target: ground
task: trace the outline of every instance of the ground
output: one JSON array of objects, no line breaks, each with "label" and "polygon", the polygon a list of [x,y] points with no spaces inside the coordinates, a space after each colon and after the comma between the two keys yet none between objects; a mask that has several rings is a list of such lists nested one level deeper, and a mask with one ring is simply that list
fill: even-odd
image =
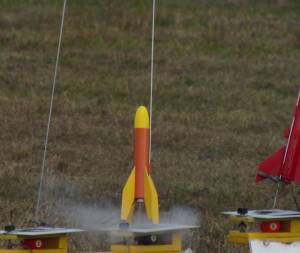
[{"label": "ground", "polygon": [[[229,252],[241,252],[240,248],[234,247],[226,242],[225,235],[231,225],[219,212],[240,207],[259,208],[270,208],[276,185],[269,182],[255,183],[256,165],[284,142],[283,131],[290,124],[299,86],[300,60],[300,2],[296,0],[256,1],[238,0],[196,1],[165,0],[157,2],[154,93],[153,102],[153,139],[152,166],[153,178],[159,194],[161,210],[166,210],[175,206],[185,206],[195,209],[201,220],[201,228],[188,237],[187,242],[197,252],[206,253]],[[121,190],[132,166],[132,140],[134,111],[139,104],[149,104],[151,29],[151,1],[93,0],[68,0],[60,67],[49,139],[46,186],[42,196],[42,218],[58,225],[63,224],[62,220],[51,212],[59,206],[64,206],[70,203],[92,206],[110,205],[116,207],[120,206]],[[21,226],[29,223],[33,219],[44,144],[60,20],[62,1],[14,0],[0,0],[0,116],[0,170],[1,182],[0,186],[1,222],[2,226],[11,222]],[[281,189],[278,207],[295,209],[290,192],[300,193],[299,188],[294,185]],[[73,240],[72,250],[96,249],[100,244],[92,233],[78,242]]]}]

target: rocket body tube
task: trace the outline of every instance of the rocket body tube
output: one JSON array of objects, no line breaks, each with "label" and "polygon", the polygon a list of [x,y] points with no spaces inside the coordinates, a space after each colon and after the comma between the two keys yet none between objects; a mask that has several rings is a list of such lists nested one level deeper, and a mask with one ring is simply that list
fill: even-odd
[{"label": "rocket body tube", "polygon": [[135,178],[136,178],[135,185],[135,199],[144,199],[144,170],[146,170],[149,175],[149,136],[150,134],[148,113],[145,107],[139,107],[137,111],[135,116],[134,133],[134,156]]}]

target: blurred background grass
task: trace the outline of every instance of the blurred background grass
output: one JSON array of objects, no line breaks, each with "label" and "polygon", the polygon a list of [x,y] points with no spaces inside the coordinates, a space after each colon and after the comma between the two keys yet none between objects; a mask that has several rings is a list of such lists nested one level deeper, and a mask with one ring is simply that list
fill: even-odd
[{"label": "blurred background grass", "polygon": [[[234,247],[225,242],[225,232],[232,226],[220,215],[220,211],[235,209],[242,206],[252,208],[270,208],[275,187],[270,181],[255,185],[256,164],[283,143],[283,130],[291,123],[292,109],[296,100],[300,69],[300,2],[296,0],[218,0],[214,1],[200,0],[164,0],[157,2],[155,62],[155,76],[153,130],[153,177],[159,193],[161,209],[166,210],[173,206],[189,206],[201,213],[201,229],[191,234],[186,243],[191,245],[195,252],[247,252],[246,248]],[[91,0],[73,0],[68,3],[58,83],[49,142],[47,186],[43,196],[43,218],[59,226],[63,222],[51,212],[59,205],[74,203],[97,205],[108,201],[116,206],[120,205],[121,191],[132,166],[132,136],[134,111],[139,104],[148,104],[149,99],[151,24],[151,1]],[[19,226],[27,224],[32,219],[36,198],[47,118],[62,3],[57,0],[0,0],[0,132],[0,183],[1,225],[13,222]],[[78,241],[73,240],[73,250],[94,249],[108,245],[99,242],[95,235],[88,235]],[[290,186],[280,192],[279,207],[295,209],[290,193],[293,189],[299,194],[298,186]]]}]

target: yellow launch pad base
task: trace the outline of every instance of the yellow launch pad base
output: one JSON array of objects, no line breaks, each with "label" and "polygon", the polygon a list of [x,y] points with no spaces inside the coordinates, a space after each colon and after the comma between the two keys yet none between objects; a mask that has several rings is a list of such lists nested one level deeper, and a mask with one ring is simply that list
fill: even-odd
[{"label": "yellow launch pad base", "polygon": [[[0,237],[1,244],[0,253],[68,253],[68,238],[66,235],[46,236],[45,235],[36,237],[21,236],[17,235],[7,234],[1,234]],[[33,246],[24,245],[24,241],[26,241],[30,244]]]},{"label": "yellow launch pad base", "polygon": [[[234,230],[230,231],[227,237],[228,241],[232,243],[239,244],[248,244],[250,240],[255,239],[270,241],[280,242],[285,243],[291,243],[296,241],[300,241],[300,222],[299,218],[294,220],[281,220],[280,222],[281,226],[279,232],[263,232],[258,229],[254,229],[258,231],[244,231]],[[255,219],[249,219],[249,217],[245,217],[246,219],[241,218],[243,217],[231,217],[230,219],[234,221],[243,222],[246,224],[253,223],[255,226],[255,223],[260,222]]]},{"label": "yellow launch pad base", "polygon": [[[166,235],[152,235],[147,237],[143,236],[143,238],[134,238],[133,242],[131,243],[125,243],[115,244],[111,246],[111,252],[114,253],[170,253],[181,253],[182,251],[182,242],[181,235],[178,233],[172,233],[174,234]],[[153,236],[157,236],[157,241],[155,242],[149,242],[151,241],[147,240],[153,238]],[[164,239],[160,238],[164,237]]]}]

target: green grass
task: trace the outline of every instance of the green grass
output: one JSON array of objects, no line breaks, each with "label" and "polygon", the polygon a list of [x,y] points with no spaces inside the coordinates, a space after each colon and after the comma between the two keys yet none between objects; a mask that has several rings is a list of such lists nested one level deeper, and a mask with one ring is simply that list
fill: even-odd
[{"label": "green grass", "polygon": [[[155,54],[155,75],[153,127],[153,177],[160,196],[161,209],[165,210],[175,205],[187,205],[201,212],[202,228],[191,235],[186,243],[192,245],[196,252],[242,252],[225,241],[225,234],[232,225],[220,215],[221,211],[245,206],[251,208],[270,208],[275,185],[269,183],[255,184],[256,165],[265,157],[273,152],[283,141],[283,131],[290,123],[294,104],[296,100],[300,68],[299,0],[258,1],[230,0],[222,1],[165,0],[158,2]],[[151,1],[109,1],[75,0],[68,3],[60,68],[50,135],[48,160],[50,179],[43,203],[45,207],[44,218],[58,225],[62,223],[51,212],[57,206],[71,202],[93,204],[108,201],[119,206],[122,188],[132,166],[132,134],[134,111],[139,104],[148,104],[149,97],[151,30]],[[1,222],[2,226],[10,222],[12,213],[14,222],[18,225],[26,224],[32,219],[40,170],[59,27],[62,1],[23,1],[1,0],[0,5],[0,132],[0,168],[1,182],[0,186]],[[86,241],[74,242],[73,250],[95,249],[100,247],[94,235],[89,235]],[[294,208],[289,187],[281,193],[279,205],[283,208]]]}]

